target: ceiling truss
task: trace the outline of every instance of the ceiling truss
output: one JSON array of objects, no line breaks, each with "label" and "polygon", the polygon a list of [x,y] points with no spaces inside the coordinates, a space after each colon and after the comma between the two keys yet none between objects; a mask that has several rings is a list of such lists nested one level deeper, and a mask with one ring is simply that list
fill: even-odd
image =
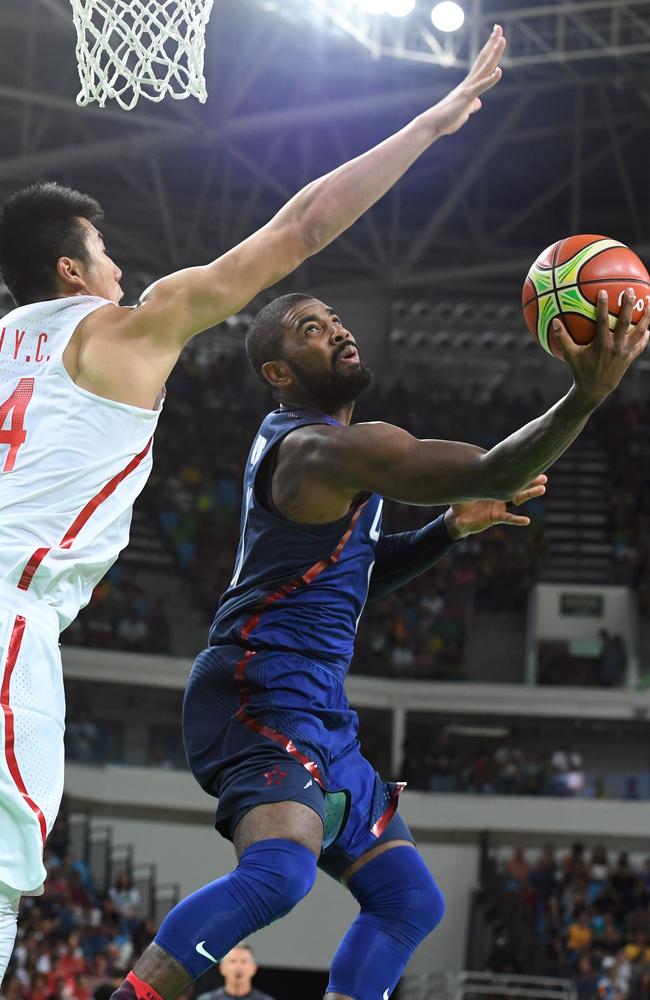
[{"label": "ceiling truss", "polygon": [[501,24],[509,40],[508,53],[504,61],[505,68],[523,68],[553,63],[565,65],[595,58],[626,58],[650,53],[650,2],[643,0],[576,0],[552,3],[489,4],[481,0],[470,0],[468,15],[463,29],[447,34],[434,30],[428,15],[432,5],[420,3],[410,16],[397,19],[388,15],[378,16],[367,13],[360,4],[345,0],[295,0],[295,13],[308,18],[316,11],[324,20],[362,46],[376,59],[383,56],[446,67],[468,68],[496,22]]},{"label": "ceiling truss", "polygon": [[[428,152],[395,189],[332,248],[307,264],[299,279],[375,283],[376,287],[410,295],[433,287],[510,295],[534,255],[556,237],[599,225],[643,251],[650,251],[650,193],[644,164],[650,151],[650,74],[633,56],[650,50],[650,0],[587,0],[538,4],[476,3],[470,30],[436,50],[430,25],[426,30],[430,54],[421,66],[359,56],[359,49],[335,34],[304,28],[257,6],[257,0],[217,1],[207,40],[208,105],[169,101],[157,106],[142,101],[134,112],[76,106],[75,36],[67,0],[3,0],[0,20],[8,58],[0,65],[0,196],[31,180],[51,177],[94,192],[107,211],[105,229],[120,265],[133,275],[131,296],[162,272],[214,258],[266,222],[298,188],[393,132],[451,88],[494,21],[499,19],[509,37],[509,72],[464,131]],[[406,23],[400,45],[411,44]]]}]

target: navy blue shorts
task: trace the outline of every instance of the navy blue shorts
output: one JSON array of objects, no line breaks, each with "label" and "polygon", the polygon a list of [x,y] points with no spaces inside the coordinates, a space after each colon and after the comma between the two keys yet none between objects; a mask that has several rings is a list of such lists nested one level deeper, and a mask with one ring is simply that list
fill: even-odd
[{"label": "navy blue shorts", "polygon": [[231,841],[237,824],[250,809],[262,804],[283,801],[298,801],[312,808],[323,820],[325,834],[319,866],[336,879],[371,847],[388,840],[414,840],[396,809],[401,785],[383,781],[363,755],[357,738],[358,716],[349,706],[342,678],[334,668],[293,653],[246,650],[232,645],[209,647],[196,658],[185,693],[183,709],[183,738],[189,767],[202,788],[219,799],[215,827]]}]

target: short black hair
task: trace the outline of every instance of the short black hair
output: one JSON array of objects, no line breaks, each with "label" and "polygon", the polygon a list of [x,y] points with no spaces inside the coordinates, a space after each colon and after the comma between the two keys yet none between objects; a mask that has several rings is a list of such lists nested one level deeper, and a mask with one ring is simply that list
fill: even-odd
[{"label": "short black hair", "polygon": [[18,305],[52,297],[56,292],[56,263],[61,256],[78,259],[87,264],[91,261],[86,246],[86,232],[78,220],[83,217],[95,225],[103,218],[103,211],[95,199],[76,190],[62,186],[54,182],[44,182],[31,185],[16,192],[5,202],[0,211],[0,275]]},{"label": "short black hair", "polygon": [[313,295],[305,293],[289,293],[275,299],[260,310],[253,320],[246,336],[246,351],[250,363],[262,381],[267,384],[262,374],[262,367],[265,363],[282,358],[283,320],[290,308],[299,302],[314,299]]}]

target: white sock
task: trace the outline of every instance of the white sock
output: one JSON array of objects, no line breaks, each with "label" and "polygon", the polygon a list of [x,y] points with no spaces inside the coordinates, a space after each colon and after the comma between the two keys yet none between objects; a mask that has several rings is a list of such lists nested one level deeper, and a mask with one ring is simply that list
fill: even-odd
[{"label": "white sock", "polygon": [[0,884],[0,987],[14,947],[17,930],[17,918],[20,893],[16,892],[5,885]]}]

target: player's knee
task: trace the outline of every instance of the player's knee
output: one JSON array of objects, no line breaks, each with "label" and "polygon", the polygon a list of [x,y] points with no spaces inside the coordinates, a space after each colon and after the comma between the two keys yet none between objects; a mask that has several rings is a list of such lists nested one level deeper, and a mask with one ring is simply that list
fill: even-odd
[{"label": "player's knee", "polygon": [[315,881],[317,872],[316,859],[312,851],[298,843],[283,839],[271,839],[256,843],[243,852],[236,874],[249,889],[249,898],[254,897],[266,924],[286,914],[309,893]]},{"label": "player's knee", "polygon": [[444,915],[445,907],[444,896],[419,853],[412,848],[402,847],[393,849],[377,857],[354,876],[350,883],[350,887],[360,903],[362,912],[372,917],[386,928],[407,947],[414,950],[421,941],[438,926]]},{"label": "player's knee", "polygon": [[411,865],[401,885],[396,885],[395,890],[391,895],[390,902],[386,901],[383,911],[385,918],[390,913],[390,918],[397,934],[403,938],[405,944],[415,947],[430,933],[436,928],[443,918],[445,907],[444,897],[435,880],[418,854],[412,850]]},{"label": "player's knee", "polygon": [[421,887],[408,895],[413,897],[407,900],[407,912],[412,913],[416,924],[420,931],[423,939],[437,927],[443,918],[445,911],[445,899],[443,894],[432,875],[427,871],[428,878],[423,878]]}]

